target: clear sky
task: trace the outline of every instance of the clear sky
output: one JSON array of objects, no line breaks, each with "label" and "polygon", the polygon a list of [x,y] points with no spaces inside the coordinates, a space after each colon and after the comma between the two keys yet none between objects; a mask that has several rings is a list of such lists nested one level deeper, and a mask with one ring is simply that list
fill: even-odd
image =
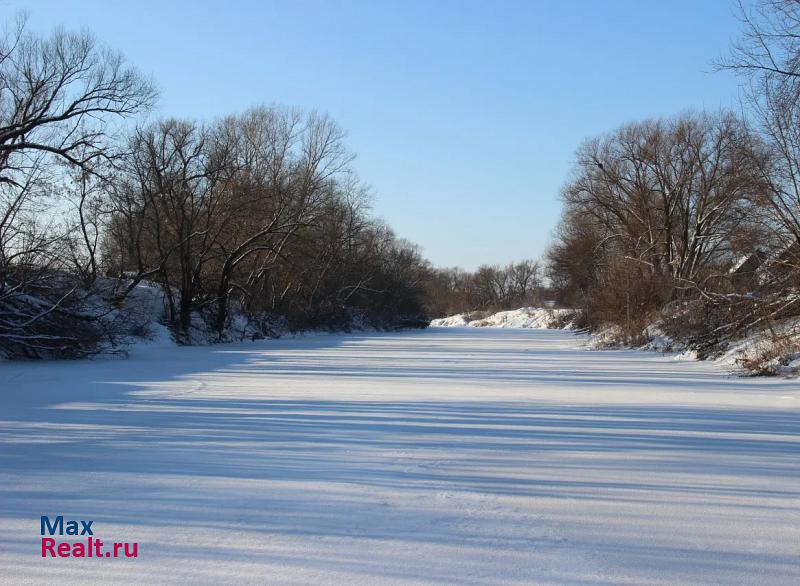
[{"label": "clear sky", "polygon": [[90,30],[158,81],[162,96],[158,114],[209,119],[259,103],[279,103],[329,112],[348,132],[348,146],[359,155],[354,164],[361,178],[373,188],[375,213],[389,222],[399,235],[417,243],[435,264],[468,268],[541,255],[559,216],[558,194],[580,140],[635,119],[679,113],[686,109],[737,107],[737,82],[727,73],[712,73],[711,60],[725,53],[740,26],[734,17],[734,0],[467,1],[206,1],[6,0],[0,4],[4,18],[27,9],[34,29],[47,30],[58,24]]}]

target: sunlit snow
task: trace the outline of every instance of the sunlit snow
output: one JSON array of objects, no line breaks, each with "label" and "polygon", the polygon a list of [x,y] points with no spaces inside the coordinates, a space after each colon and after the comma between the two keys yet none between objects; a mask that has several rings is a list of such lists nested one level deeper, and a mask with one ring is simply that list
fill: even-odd
[{"label": "sunlit snow", "polygon": [[[436,328],[399,334],[332,335],[207,347],[154,346],[136,349],[129,360],[0,364],[0,583],[129,583],[350,584],[702,584],[800,584],[800,395],[797,381],[732,378],[714,365],[666,358],[656,353],[586,350],[572,332],[532,329]],[[114,560],[42,559],[39,555],[39,516],[45,514],[94,520],[95,533],[109,540],[139,541],[139,558]]]}]

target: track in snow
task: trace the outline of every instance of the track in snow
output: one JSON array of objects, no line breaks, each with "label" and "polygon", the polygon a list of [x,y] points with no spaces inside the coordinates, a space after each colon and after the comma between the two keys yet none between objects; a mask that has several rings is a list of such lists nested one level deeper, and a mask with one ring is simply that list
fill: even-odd
[{"label": "track in snow", "polygon": [[[143,348],[127,360],[0,365],[0,583],[152,583],[441,584],[800,583],[800,384],[796,381],[733,378],[707,364],[679,361],[650,353],[583,350],[574,335],[559,331],[464,328],[393,334],[324,336],[205,348]],[[139,541],[139,560],[40,559],[39,516],[44,514],[94,520],[94,533],[106,540]]]}]

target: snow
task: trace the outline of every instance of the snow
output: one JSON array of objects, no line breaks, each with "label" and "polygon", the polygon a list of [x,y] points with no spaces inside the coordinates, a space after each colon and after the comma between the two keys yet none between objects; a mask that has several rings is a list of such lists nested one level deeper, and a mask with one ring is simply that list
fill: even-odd
[{"label": "snow", "polygon": [[[462,327],[388,334],[324,335],[216,346],[178,347],[156,342],[133,348],[130,359],[0,364],[0,581],[4,584],[170,583],[303,584],[799,584],[800,575],[800,388],[795,380],[729,377],[714,364],[668,359],[655,352],[585,350],[582,338],[561,330]],[[105,540],[139,541],[139,559],[93,560],[39,558],[39,516],[45,514],[93,520],[95,534]]]},{"label": "snow", "polygon": [[430,324],[431,327],[461,327],[466,326],[470,323],[469,314],[460,314],[456,315],[432,320]]},{"label": "snow", "polygon": [[562,309],[551,309],[531,307],[524,307],[516,310],[498,312],[482,319],[471,320],[468,314],[461,314],[444,318],[436,319],[431,322],[431,327],[460,327],[464,326],[473,327],[525,328],[548,328],[557,327],[559,317],[574,315],[574,310]]},{"label": "snow", "polygon": [[795,352],[800,346],[800,318],[789,318],[772,323],[770,327],[755,329],[739,339],[732,341],[721,355],[713,360],[718,364],[734,371],[741,371],[743,362],[747,361],[758,365],[763,372],[788,376],[797,375],[800,371],[800,352]]}]

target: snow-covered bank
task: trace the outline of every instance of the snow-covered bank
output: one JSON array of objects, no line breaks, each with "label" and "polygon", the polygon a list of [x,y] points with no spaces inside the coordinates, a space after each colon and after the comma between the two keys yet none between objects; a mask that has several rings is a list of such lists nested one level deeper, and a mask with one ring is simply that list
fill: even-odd
[{"label": "snow-covered bank", "polygon": [[[800,373],[800,319],[787,319],[750,332],[721,344],[702,358],[737,374],[746,375],[772,375],[795,376]],[[690,340],[672,337],[666,334],[659,323],[652,323],[641,332],[641,339],[645,341],[633,348],[640,350],[650,350],[665,353],[670,353],[685,359],[698,359],[698,350]],[[611,325],[594,332],[589,339],[588,345],[594,349],[629,348],[630,344],[625,344],[626,336],[620,327]]]},{"label": "snow-covered bank", "polygon": [[[161,346],[191,345],[196,346],[257,340],[297,335],[311,335],[328,333],[389,331],[427,327],[427,320],[422,316],[371,314],[357,307],[341,308],[329,315],[318,315],[311,319],[291,319],[282,313],[265,311],[253,314],[236,305],[228,309],[224,327],[219,332],[214,304],[209,304],[191,312],[189,327],[184,331],[178,330],[174,304],[171,312],[165,289],[157,283],[142,280],[134,285],[129,281],[101,277],[90,289],[74,289],[71,311],[58,313],[58,330],[50,322],[33,334],[10,337],[0,334],[0,360],[85,358],[101,355],[126,355],[139,346],[148,346],[155,343]],[[21,315],[47,315],[50,301],[27,295],[16,295]],[[173,302],[180,297],[179,292],[172,290]],[[46,338],[49,344],[39,343]]]},{"label": "snow-covered bank", "polygon": [[567,309],[551,309],[531,307],[524,307],[519,309],[499,312],[483,317],[473,318],[468,313],[432,320],[430,324],[431,327],[489,327],[512,328],[543,328],[547,329],[560,328],[570,328],[570,320],[575,317],[575,310]]},{"label": "snow-covered bank", "polygon": [[[229,584],[655,584],[800,584],[797,550],[800,534],[800,396],[796,382],[777,379],[734,379],[709,363],[675,361],[653,352],[584,351],[572,332],[538,329],[434,328],[397,334],[331,335],[201,347],[136,348],[127,361],[0,363],[0,582],[11,584]],[[103,540],[139,541],[138,559],[41,559],[38,517],[44,513],[94,521],[94,533]]]},{"label": "snow-covered bank", "polygon": [[[730,371],[745,374],[777,374],[791,377],[800,373],[800,320],[791,319],[751,333],[730,343],[710,357],[709,361]],[[572,329],[579,316],[576,310],[524,307],[516,310],[502,311],[486,316],[478,316],[474,313],[467,313],[431,320],[430,327],[479,327],[502,328]],[[684,359],[697,359],[697,354],[687,341],[667,336],[658,323],[654,323],[644,328],[641,334],[642,343],[635,344],[633,349],[671,353]],[[626,348],[626,337],[620,327],[611,325],[596,331],[587,338],[587,346],[594,349]],[[776,344],[776,335],[782,341]]]}]

